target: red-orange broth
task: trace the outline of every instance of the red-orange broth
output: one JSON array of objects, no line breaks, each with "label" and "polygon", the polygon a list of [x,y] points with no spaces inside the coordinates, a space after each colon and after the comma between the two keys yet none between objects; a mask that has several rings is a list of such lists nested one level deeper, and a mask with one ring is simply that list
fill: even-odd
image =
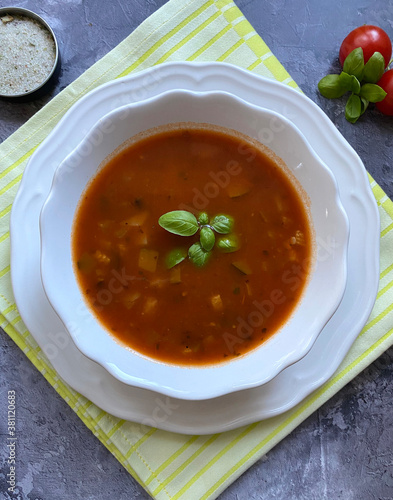
[{"label": "red-orange broth", "polygon": [[[261,345],[285,323],[299,302],[310,271],[313,243],[307,199],[286,167],[266,147],[228,131],[186,125],[156,132],[133,143],[109,159],[87,187],[81,199],[74,222],[72,245],[73,258],[78,282],[85,298],[98,320],[117,340],[142,354],[160,361],[183,365],[206,365],[232,359]],[[215,246],[205,267],[197,267],[187,259],[170,269],[166,268],[165,259],[168,252],[178,247],[188,248],[199,239],[199,235],[184,237],[172,234],[160,227],[157,221],[162,214],[179,209],[198,214],[205,211],[210,217],[219,214],[230,215],[235,221],[233,231],[238,237],[240,249],[232,253],[223,253]]]}]

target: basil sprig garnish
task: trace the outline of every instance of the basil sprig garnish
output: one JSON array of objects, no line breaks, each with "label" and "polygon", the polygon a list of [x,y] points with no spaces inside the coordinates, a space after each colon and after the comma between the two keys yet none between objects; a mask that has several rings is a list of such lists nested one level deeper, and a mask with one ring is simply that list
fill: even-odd
[{"label": "basil sprig garnish", "polygon": [[352,92],[345,107],[345,116],[348,121],[355,123],[368,107],[369,102],[377,102],[381,101],[385,98],[386,93],[380,86],[376,85],[385,70],[385,63],[384,58],[381,53],[375,52],[364,65],[364,60],[363,49],[359,47],[353,50],[344,61],[343,70],[340,75],[332,74],[326,76],[319,81],[318,87],[321,94],[328,99],[340,98],[348,92]]},{"label": "basil sprig garnish", "polygon": [[205,265],[208,261],[216,242],[216,238],[215,233],[228,236],[222,237],[218,240],[217,248],[225,253],[234,252],[239,249],[239,242],[238,237],[234,234],[230,234],[234,225],[234,221],[232,217],[228,215],[220,214],[216,215],[210,220],[208,214],[204,212],[199,214],[198,218],[188,211],[179,210],[166,213],[161,216],[158,221],[161,227],[171,233],[182,236],[193,236],[200,230],[199,242],[193,243],[187,251],[185,248],[176,248],[168,253],[165,260],[167,269],[170,269],[184,260],[188,257],[196,266],[201,267]]},{"label": "basil sprig garnish", "polygon": [[198,218],[198,222],[203,225],[207,225],[209,222],[209,218],[207,213],[203,212],[199,214]]},{"label": "basil sprig garnish", "polygon": [[210,251],[214,247],[215,241],[215,235],[213,231],[210,227],[206,226],[201,227],[200,238],[200,243],[202,248],[206,251]]},{"label": "basil sprig garnish", "polygon": [[196,266],[200,267],[204,266],[207,262],[210,255],[210,251],[207,251],[203,249],[200,243],[194,243],[189,249],[188,254],[189,258]]},{"label": "basil sprig garnish", "polygon": [[211,226],[217,233],[224,234],[229,234],[232,229],[233,224],[233,220],[232,218],[225,215],[216,215],[211,221]]},{"label": "basil sprig garnish", "polygon": [[191,213],[187,211],[180,210],[166,213],[159,218],[159,225],[168,231],[174,234],[184,236],[192,236],[198,231],[199,227],[198,222],[195,216]]},{"label": "basil sprig garnish", "polygon": [[226,253],[231,253],[237,251],[239,247],[239,243],[238,239],[236,235],[228,235],[230,236],[220,238],[218,241],[217,245],[219,249]]},{"label": "basil sprig garnish", "polygon": [[166,265],[167,269],[170,269],[184,260],[187,256],[187,250],[183,248],[175,248],[175,249],[169,252],[166,257]]}]

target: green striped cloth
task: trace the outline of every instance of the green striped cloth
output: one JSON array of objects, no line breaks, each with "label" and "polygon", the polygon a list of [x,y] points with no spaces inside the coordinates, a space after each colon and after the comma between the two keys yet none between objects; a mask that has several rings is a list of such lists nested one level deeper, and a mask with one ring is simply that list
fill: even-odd
[{"label": "green striped cloth", "polygon": [[127,39],[91,68],[54,99],[0,146],[0,299],[1,325],[28,357],[92,431],[144,488],[155,498],[164,500],[187,499],[215,499],[228,485],[376,358],[393,343],[393,256],[389,250],[393,245],[393,205],[377,184],[370,178],[381,216],[381,267],[380,288],[375,308],[367,325],[332,379],[291,411],[277,417],[232,431],[210,436],[187,436],[147,428],[141,437],[140,425],[120,420],[104,412],[61,381],[23,324],[17,310],[11,290],[9,251],[9,219],[11,207],[25,166],[32,153],[72,104],[88,91],[107,81],[165,61],[186,60],[229,62],[296,87],[295,83],[231,0],[172,0],[136,29]]}]

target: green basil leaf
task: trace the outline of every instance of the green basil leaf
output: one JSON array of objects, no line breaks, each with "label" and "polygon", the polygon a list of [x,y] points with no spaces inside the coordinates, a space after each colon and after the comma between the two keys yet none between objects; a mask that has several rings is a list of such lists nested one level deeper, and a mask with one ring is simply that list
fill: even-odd
[{"label": "green basil leaf", "polygon": [[349,98],[346,105],[345,110],[345,116],[348,121],[352,123],[354,123],[357,121],[361,114],[361,100],[359,96],[354,94],[352,94]]},{"label": "green basil leaf", "polygon": [[180,211],[172,211],[167,213],[163,215],[159,218],[159,225],[171,233],[183,236],[191,236],[195,234],[198,230],[199,226],[196,217],[192,213],[185,211],[178,210]]},{"label": "green basil leaf", "polygon": [[321,94],[325,97],[330,99],[342,97],[348,90],[342,84],[340,80],[340,75],[330,74],[321,79],[318,84],[318,88]]},{"label": "green basil leaf", "polygon": [[363,50],[360,46],[351,52],[347,57],[344,62],[343,69],[344,72],[350,75],[354,75],[360,82],[363,78],[364,62]]},{"label": "green basil leaf", "polygon": [[361,114],[362,114],[366,111],[367,107],[368,109],[369,101],[363,97],[359,98],[361,99]]},{"label": "green basil leaf", "polygon": [[203,225],[207,225],[209,222],[209,218],[207,213],[203,212],[201,214],[200,212],[198,219],[199,223]]},{"label": "green basil leaf", "polygon": [[207,251],[211,251],[214,246],[215,242],[215,235],[212,229],[208,227],[204,226],[201,230],[200,235],[200,243],[203,249]]},{"label": "green basil leaf", "polygon": [[223,215],[218,215],[214,217],[213,218],[210,224],[211,228],[215,230],[218,233],[223,234],[227,234],[231,232],[233,225],[233,218],[229,216]]},{"label": "green basil leaf", "polygon": [[195,243],[189,248],[188,253],[190,261],[195,265],[199,267],[200,267],[204,266],[207,262],[210,256],[210,252],[205,251],[202,247],[200,243]]},{"label": "green basil leaf", "polygon": [[167,269],[170,269],[184,260],[187,256],[187,250],[183,248],[176,248],[168,253],[166,257],[165,262]]},{"label": "green basil leaf", "polygon": [[364,81],[370,83],[377,83],[380,79],[385,70],[385,62],[384,58],[380,52],[375,52],[370,58],[364,67],[363,78]]},{"label": "green basil leaf", "polygon": [[382,101],[386,96],[387,94],[381,87],[375,84],[370,83],[366,83],[361,87],[359,95],[364,98],[373,103]]},{"label": "green basil leaf", "polygon": [[342,72],[339,76],[339,80],[342,87],[348,91],[350,91],[354,93],[358,93],[360,90],[360,83],[358,79],[353,75],[350,75],[344,72]]},{"label": "green basil leaf", "polygon": [[238,239],[236,235],[229,235],[231,236],[221,238],[218,240],[217,247],[222,251],[226,253],[230,253],[235,252],[239,249],[239,243]]}]

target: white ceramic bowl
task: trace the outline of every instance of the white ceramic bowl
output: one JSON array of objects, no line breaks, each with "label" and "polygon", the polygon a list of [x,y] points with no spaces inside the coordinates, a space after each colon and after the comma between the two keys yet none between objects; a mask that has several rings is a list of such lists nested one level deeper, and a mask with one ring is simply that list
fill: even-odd
[{"label": "white ceramic bowl", "polygon": [[[285,368],[299,360],[308,352],[322,329],[338,307],[345,289],[347,272],[348,220],[340,201],[336,182],[331,172],[312,150],[299,130],[282,116],[250,104],[230,94],[222,92],[200,93],[175,89],[143,101],[119,108],[105,116],[91,129],[85,138],[57,169],[51,190],[42,210],[40,219],[41,241],[41,276],[47,297],[82,353],[103,366],[116,378],[130,385],[148,389],[177,398],[194,400],[207,399],[264,384]],[[71,236],[74,214],[81,196],[89,180],[95,175],[100,164],[115,150],[131,137],[150,128],[177,122],[209,123],[239,131],[265,144],[284,160],[312,201],[310,209],[316,238],[315,265],[300,303],[284,326],[268,341],[257,349],[232,361],[205,367],[183,367],[157,362],[120,345],[99,323],[84,301],[75,277],[71,256]]]}]

